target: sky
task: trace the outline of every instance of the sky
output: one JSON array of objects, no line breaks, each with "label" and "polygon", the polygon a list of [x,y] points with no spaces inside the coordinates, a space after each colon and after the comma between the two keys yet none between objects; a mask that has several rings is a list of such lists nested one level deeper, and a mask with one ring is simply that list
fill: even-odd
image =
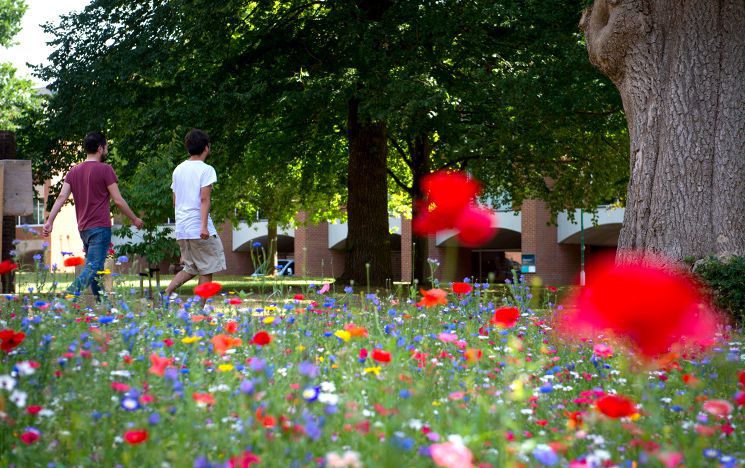
[{"label": "sky", "polygon": [[48,22],[57,23],[61,15],[74,11],[81,11],[91,0],[25,0],[28,7],[21,23],[21,30],[13,39],[16,44],[10,48],[0,48],[0,62],[10,62],[17,70],[17,75],[29,78],[38,86],[46,85],[42,81],[31,75],[31,70],[26,66],[26,62],[37,64],[48,63],[47,57],[54,50],[45,43],[52,38],[42,32],[41,24]]}]

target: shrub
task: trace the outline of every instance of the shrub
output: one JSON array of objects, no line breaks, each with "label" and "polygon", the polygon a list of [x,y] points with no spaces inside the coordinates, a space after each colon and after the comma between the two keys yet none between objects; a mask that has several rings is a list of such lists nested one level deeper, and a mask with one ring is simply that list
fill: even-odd
[{"label": "shrub", "polygon": [[734,256],[724,260],[713,257],[702,259],[695,263],[693,270],[709,289],[717,306],[729,313],[734,322],[741,326],[745,325],[745,257],[739,256]]}]

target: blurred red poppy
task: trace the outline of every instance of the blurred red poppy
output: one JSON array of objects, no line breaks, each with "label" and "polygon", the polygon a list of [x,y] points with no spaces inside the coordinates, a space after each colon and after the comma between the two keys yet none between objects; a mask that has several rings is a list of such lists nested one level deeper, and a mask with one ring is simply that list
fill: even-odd
[{"label": "blurred red poppy", "polygon": [[633,401],[625,397],[617,395],[605,395],[596,400],[596,407],[600,412],[609,417],[614,419],[618,418],[627,417],[637,413],[637,409]]},{"label": "blurred red poppy", "polygon": [[18,265],[14,263],[10,260],[5,260],[1,262],[0,263],[0,275],[8,273],[18,268]]},{"label": "blurred red poppy", "polygon": [[470,293],[473,289],[472,285],[468,283],[462,282],[454,282],[452,285],[453,292],[456,294],[466,294]]},{"label": "blurred red poppy", "polygon": [[221,355],[225,353],[228,349],[238,346],[242,345],[242,340],[239,338],[235,338],[228,335],[222,334],[217,334],[211,339],[214,349],[216,353]]},{"label": "blurred red poppy", "polygon": [[374,349],[372,353],[372,357],[374,361],[380,362],[387,363],[391,361],[391,355],[389,352],[379,349]]},{"label": "blurred red poppy", "polygon": [[619,265],[612,264],[600,265],[588,279],[587,286],[566,302],[563,314],[558,317],[557,328],[564,337],[585,338],[595,338],[599,333],[608,332],[627,342],[644,358],[651,359],[664,355],[675,345],[693,344],[702,349],[713,344],[719,321],[716,315],[703,296],[699,287],[687,276],[673,269],[672,265],[646,258],[644,264],[638,262]]},{"label": "blurred red poppy", "polygon": [[447,294],[444,290],[435,288],[428,290],[420,290],[423,296],[423,297],[417,304],[417,306],[423,306],[428,308],[440,304],[444,305],[448,303],[446,298]]},{"label": "blurred red poppy", "polygon": [[460,243],[467,247],[476,247],[484,244],[493,238],[496,233],[496,214],[490,209],[469,205],[460,214],[456,222],[455,228],[459,231],[457,237]]},{"label": "blurred red poppy", "polygon": [[63,265],[66,267],[73,267],[82,265],[85,263],[85,259],[81,257],[68,257],[63,261]]},{"label": "blurred red poppy", "polygon": [[265,331],[258,331],[254,336],[251,341],[252,344],[255,344],[260,346],[264,346],[270,343],[272,339],[271,335]]},{"label": "blurred red poppy", "polygon": [[237,332],[238,328],[238,323],[235,321],[228,321],[224,326],[225,331],[228,333],[232,334]]},{"label": "blurred red poppy", "polygon": [[249,451],[245,451],[243,454],[231,458],[228,464],[229,468],[247,468],[254,464],[258,464],[261,462],[261,458]]},{"label": "blurred red poppy", "polygon": [[145,442],[148,438],[148,434],[147,430],[143,429],[139,430],[133,430],[125,432],[124,437],[125,441],[130,444],[133,445],[139,444]]},{"label": "blurred red poppy", "polygon": [[194,294],[201,297],[205,299],[209,298],[217,294],[221,291],[222,287],[219,283],[215,282],[208,282],[196,286],[194,290]]},{"label": "blurred red poppy", "polygon": [[0,348],[2,351],[9,352],[18,346],[24,341],[25,337],[25,333],[21,332],[17,332],[11,329],[5,329],[0,332]]},{"label": "blurred red poppy", "polygon": [[228,302],[231,305],[238,305],[242,304],[242,299],[238,297],[233,297],[229,299]]},{"label": "blurred red poppy", "polygon": [[158,356],[156,353],[152,353],[150,357],[151,365],[148,372],[159,376],[163,376],[167,367],[173,363],[173,358],[167,358]]},{"label": "blurred red poppy", "polygon": [[504,306],[495,310],[493,317],[490,319],[490,323],[494,324],[501,328],[510,328],[514,326],[517,322],[520,316],[519,308],[515,307]]}]

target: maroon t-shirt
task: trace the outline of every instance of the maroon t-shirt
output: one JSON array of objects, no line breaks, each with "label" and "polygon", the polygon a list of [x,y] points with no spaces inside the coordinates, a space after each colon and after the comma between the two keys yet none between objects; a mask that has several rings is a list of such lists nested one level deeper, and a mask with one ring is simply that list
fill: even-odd
[{"label": "maroon t-shirt", "polygon": [[75,205],[79,231],[97,227],[111,227],[110,208],[108,186],[119,181],[110,165],[96,161],[85,161],[71,168],[64,180],[70,185]]}]

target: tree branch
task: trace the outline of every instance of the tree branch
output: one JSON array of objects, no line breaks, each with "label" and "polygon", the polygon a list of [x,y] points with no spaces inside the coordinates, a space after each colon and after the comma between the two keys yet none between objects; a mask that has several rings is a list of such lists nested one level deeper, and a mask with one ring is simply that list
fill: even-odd
[{"label": "tree branch", "polygon": [[400,155],[409,168],[413,170],[413,162],[404,149],[400,145],[397,140],[389,135],[388,138],[391,142],[394,147]]},{"label": "tree branch", "polygon": [[400,188],[406,192],[411,196],[414,197],[413,188],[408,186],[402,182],[396,174],[389,168],[386,169],[388,174]]}]

